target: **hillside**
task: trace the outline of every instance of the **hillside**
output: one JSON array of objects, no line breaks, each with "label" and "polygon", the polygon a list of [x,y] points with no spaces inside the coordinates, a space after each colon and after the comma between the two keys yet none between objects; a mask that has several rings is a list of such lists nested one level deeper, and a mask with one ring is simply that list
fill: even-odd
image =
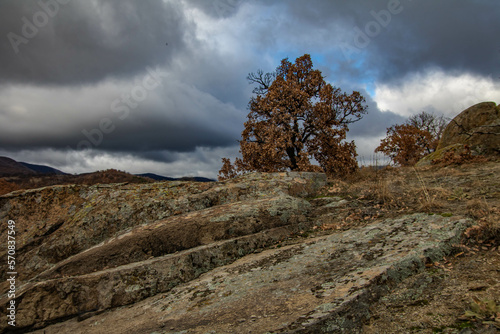
[{"label": "hillside", "polygon": [[113,169],[73,175],[65,173],[57,169],[47,166],[19,162],[7,157],[0,157],[0,195],[6,194],[12,191],[22,189],[34,189],[49,186],[60,185],[81,184],[88,185],[118,183],[149,183],[157,181],[182,181],[205,182],[214,182],[214,180],[201,177],[191,177],[171,178],[149,173],[134,175],[126,172]]},{"label": "hillside", "polygon": [[36,174],[36,172],[28,167],[14,160],[7,157],[0,157],[0,177],[4,176],[21,175],[31,175]]},{"label": "hillside", "polygon": [[22,164],[22,165],[39,174],[51,174],[62,175],[67,174],[57,169],[47,166],[43,165],[33,164],[22,162],[19,163]]},{"label": "hillside", "polygon": [[183,181],[204,182],[214,182],[215,180],[207,178],[201,177],[187,177],[175,178],[167,177],[151,173],[145,173],[143,174],[135,174],[138,176],[152,179],[156,181]]},{"label": "hillside", "polygon": [[135,176],[129,173],[112,169],[104,171],[100,171],[75,175],[71,175],[54,168],[48,166],[19,162],[7,157],[0,157],[0,196],[15,190],[24,189],[34,189],[49,186],[68,184],[85,184],[87,185],[113,183],[145,183],[155,181],[146,177]]},{"label": "hillside", "polygon": [[24,176],[43,175],[45,174],[50,175],[62,175],[67,174],[52,167],[42,165],[32,164],[23,162],[19,162],[7,157],[0,157],[0,177]]},{"label": "hillside", "polygon": [[22,175],[18,174],[14,176],[10,176],[0,179],[0,195],[8,193],[13,190],[22,189],[26,190],[58,185],[68,185],[75,184],[90,185],[116,183],[150,183],[155,181],[145,177],[136,176],[126,172],[110,169],[111,170],[100,171],[75,175],[65,174],[34,174]]},{"label": "hillside", "polygon": [[[496,330],[471,316],[463,318],[475,297],[500,304],[500,230],[499,226],[500,208],[500,163],[492,161],[478,164],[408,168],[364,169],[348,180],[327,180],[324,174],[312,173],[251,174],[224,182],[201,183],[180,181],[136,184],[61,185],[0,195],[0,218],[16,220],[17,233],[18,311],[16,319],[18,332],[51,333],[295,333],[431,333],[435,332],[456,333],[466,326],[485,333]],[[5,318],[7,295],[0,297],[0,316]],[[7,291],[7,283],[2,283],[2,291]]]}]

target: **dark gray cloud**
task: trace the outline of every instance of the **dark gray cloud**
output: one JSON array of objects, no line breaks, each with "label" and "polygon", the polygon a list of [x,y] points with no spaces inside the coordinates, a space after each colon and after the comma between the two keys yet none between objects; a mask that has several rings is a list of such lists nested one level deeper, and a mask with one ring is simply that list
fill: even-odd
[{"label": "dark gray cloud", "polygon": [[79,84],[98,81],[109,76],[116,77],[124,77],[136,74],[147,67],[167,63],[178,53],[185,49],[184,37],[190,29],[181,10],[175,4],[161,0],[141,1],[128,0],[120,1],[103,0],[98,1],[60,0],[21,1],[15,0],[5,0],[0,2],[0,63],[5,65],[0,67],[0,82],[13,82],[47,84]]},{"label": "dark gray cloud", "polygon": [[[252,89],[245,78],[248,73],[256,70],[273,71],[282,58],[289,57],[291,61],[305,53],[312,54],[315,67],[321,70],[326,80],[348,92],[358,89],[367,99],[369,113],[359,122],[352,125],[348,138],[356,140],[359,154],[369,158],[388,126],[403,122],[408,115],[425,109],[451,116],[460,108],[450,108],[450,101],[467,103],[485,98],[494,100],[499,95],[500,57],[500,22],[497,18],[500,6],[497,0],[447,0],[437,1],[381,0],[364,1],[298,0],[150,0],[146,1],[124,0],[1,0],[0,6],[0,152],[28,162],[51,164],[64,170],[79,172],[92,169],[117,168],[139,172],[155,172],[173,176],[188,174],[215,177],[222,156],[235,156]],[[159,73],[160,86],[146,78],[152,71]]]},{"label": "dark gray cloud", "polygon": [[374,52],[371,58],[367,63],[368,67],[384,69],[379,73],[382,80],[399,79],[409,72],[416,72],[429,67],[437,67],[445,71],[467,72],[484,76],[489,76],[498,73],[499,58],[494,56],[496,50],[500,45],[500,39],[497,33],[500,29],[500,20],[498,20],[499,2],[492,0],[479,0],[475,1],[465,0],[447,0],[441,1],[426,2],[425,6],[418,2],[407,1],[400,17],[395,17],[388,27],[387,35],[383,33],[373,42]]},{"label": "dark gray cloud", "polygon": [[197,8],[202,11],[206,14],[212,17],[217,19],[221,19],[229,17],[235,14],[243,3],[248,2],[248,0],[187,0],[186,2],[191,6]]},{"label": "dark gray cloud", "polygon": [[[24,108],[15,108],[7,98],[14,90],[0,92],[0,118],[5,117],[10,123],[0,123],[0,141],[2,148],[12,150],[49,148],[78,150],[87,149],[95,149],[103,151],[126,152],[140,155],[150,151],[160,151],[191,152],[200,146],[213,147],[233,145],[241,132],[245,114],[230,104],[223,103],[212,96],[193,87],[164,78],[159,86],[149,91],[139,84],[134,86],[126,82],[115,82],[103,85],[95,90],[74,88],[68,89],[65,98],[57,91],[52,93],[43,88],[24,94],[21,98],[33,100],[31,104],[14,101],[21,104]],[[59,99],[60,110],[54,110],[53,99]],[[29,115],[36,107],[36,114]],[[79,99],[80,94],[85,97]]]},{"label": "dark gray cloud", "polygon": [[[497,0],[449,0],[437,1],[387,0],[363,1],[359,0],[349,1],[331,1],[313,0],[306,3],[301,1],[291,1],[289,10],[296,20],[312,27],[327,27],[331,33],[331,41],[336,42],[338,33],[344,33],[340,45],[349,51],[333,55],[329,61],[338,62],[339,73],[349,72],[352,78],[360,79],[367,74],[367,70],[379,80],[388,81],[401,79],[409,72],[418,72],[430,67],[437,67],[447,71],[464,71],[485,76],[496,75],[500,70],[500,57],[498,57],[500,22],[498,16],[500,5]],[[333,22],[343,22],[334,26]]]},{"label": "dark gray cloud", "polygon": [[[30,157],[30,161],[55,165],[69,171],[94,165],[103,160],[120,164],[133,158],[144,161],[164,163],[181,172],[183,163],[194,169],[207,164],[213,169],[214,161],[220,162],[220,156],[207,158],[210,153],[225,152],[225,147],[234,147],[241,132],[250,89],[244,79],[248,70],[241,64],[246,62],[249,68],[255,67],[242,56],[229,60],[207,41],[200,40],[196,34],[197,25],[186,13],[180,2],[86,1],[43,0],[38,2],[7,1],[0,4],[0,27],[3,37],[0,46],[0,61],[12,65],[0,68],[0,148],[14,157]],[[37,29],[36,35],[23,37],[30,29],[22,27],[48,15],[52,9],[55,15]],[[154,71],[161,84],[155,86],[155,80],[145,78]],[[31,152],[44,152],[42,159]],[[144,90],[145,82],[153,87]],[[198,176],[208,172],[197,171]]]}]

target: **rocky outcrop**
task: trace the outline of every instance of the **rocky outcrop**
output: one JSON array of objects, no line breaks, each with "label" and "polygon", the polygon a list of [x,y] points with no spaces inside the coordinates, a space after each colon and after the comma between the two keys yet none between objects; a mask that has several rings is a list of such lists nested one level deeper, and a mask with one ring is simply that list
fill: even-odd
[{"label": "rocky outcrop", "polygon": [[[180,283],[188,281],[215,267],[229,263],[240,257],[283,239],[312,224],[305,217],[311,206],[304,198],[315,194],[326,182],[326,175],[317,173],[277,173],[273,174],[249,174],[238,179],[219,183],[169,182],[150,184],[126,184],[83,186],[58,186],[11,193],[0,197],[0,219],[16,221],[17,237],[17,261],[18,282],[22,283],[17,291],[19,327],[43,326],[48,323],[94,310],[101,310],[129,304],[168,290]],[[4,307],[7,300],[5,294],[0,302]],[[3,292],[7,290],[6,283],[2,283]],[[0,255],[6,257],[6,250]]]},{"label": "rocky outcrop", "polygon": [[476,156],[495,156],[500,155],[500,107],[493,102],[484,102],[475,105],[465,110],[454,118],[447,126],[442,135],[437,148],[434,152],[421,159],[416,165],[417,167],[426,166],[437,163],[443,162],[452,157],[456,157],[456,161],[464,161],[469,160]]},{"label": "rocky outcrop", "polygon": [[[393,284],[423,269],[426,263],[439,260],[452,249],[471,222],[464,219],[437,215],[417,214],[395,219],[374,220],[345,231],[330,231],[327,235],[304,238],[306,234],[329,222],[341,210],[349,210],[349,198],[316,196],[328,181],[323,173],[291,173],[249,174],[236,179],[217,183],[169,182],[150,184],[123,184],[88,186],[59,186],[11,193],[0,197],[0,218],[16,220],[18,244],[16,269],[19,274],[16,295],[16,328],[19,332],[56,333],[220,333],[268,332],[283,333],[359,332],[361,323],[369,315],[368,306],[390,290]],[[0,297],[0,317],[4,319],[8,298],[5,294]],[[0,331],[12,331],[5,322],[0,322]]]},{"label": "rocky outcrop", "polygon": [[495,154],[500,154],[500,107],[493,102],[484,102],[475,105],[467,109],[454,118],[449,124],[444,131],[437,149],[440,150],[452,145],[460,144],[469,146],[476,154],[486,155]]},{"label": "rocky outcrop", "polygon": [[[326,236],[310,239],[302,243],[264,251],[256,254],[250,254],[232,263],[215,269],[198,278],[130,307],[104,312],[91,313],[91,320],[84,317],[48,327],[38,333],[78,332],[83,333],[256,333],[360,333],[362,322],[369,317],[369,305],[388,292],[395,283],[422,270],[426,264],[439,260],[451,250],[469,224],[467,220],[447,218],[437,215],[417,214],[396,219],[385,220],[364,227]],[[136,272],[137,278],[135,282],[122,280],[122,288],[117,290],[109,287],[109,280],[88,275],[79,279],[94,280],[95,286],[108,287],[102,297],[90,289],[88,300],[96,300],[113,294],[119,298],[130,298],[155,277],[169,277],[168,266],[154,266],[155,262],[142,263],[144,272]],[[46,297],[42,299],[51,305],[60,305],[62,300],[70,300],[74,290],[62,280],[59,284],[60,292],[51,299]],[[44,308],[32,306],[33,315],[42,313]],[[190,263],[176,266],[176,270],[182,270]],[[40,293],[51,289],[40,287],[36,290]],[[71,305],[66,304],[58,307],[65,310]],[[134,271],[130,266],[121,270]],[[88,281],[84,286],[91,286]],[[148,289],[159,289],[155,286]],[[111,271],[106,278],[112,276]]]},{"label": "rocky outcrop", "polygon": [[322,174],[308,173],[278,173],[264,175],[250,174],[238,179],[220,183],[170,182],[147,184],[122,184],[89,186],[77,185],[48,187],[34,190],[16,192],[0,197],[0,219],[4,221],[14,219],[19,232],[17,239],[19,270],[22,279],[30,279],[35,275],[72,256],[141,225],[148,225],[167,218],[222,205],[291,194],[300,197],[308,197],[326,183],[326,176]]}]

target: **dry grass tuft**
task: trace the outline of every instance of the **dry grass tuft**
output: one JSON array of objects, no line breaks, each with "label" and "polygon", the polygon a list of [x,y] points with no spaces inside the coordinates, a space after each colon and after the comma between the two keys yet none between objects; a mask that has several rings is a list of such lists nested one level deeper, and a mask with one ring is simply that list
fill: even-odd
[{"label": "dry grass tuft", "polygon": [[500,245],[500,209],[497,207],[493,207],[484,200],[475,199],[468,201],[467,206],[468,215],[476,220],[477,224],[473,226],[466,231],[466,235],[469,239],[469,243],[473,242],[478,243],[490,243],[496,245]]},{"label": "dry grass tuft", "polygon": [[432,199],[428,201],[422,201],[419,207],[418,206],[418,211],[429,213],[441,212],[445,212],[444,211],[446,207],[446,203],[443,201],[439,199]]},{"label": "dry grass tuft", "polygon": [[351,203],[342,220],[353,225],[352,213],[363,218],[367,211],[372,218],[388,218],[418,212],[422,212],[456,216],[470,217],[476,221],[477,225],[468,231],[468,242],[472,243],[481,242],[492,242],[496,240],[495,244],[500,244],[500,215],[498,207],[499,192],[498,194],[500,164],[493,162],[475,163],[464,165],[439,166],[391,168],[362,168],[355,174],[343,180],[337,179],[331,181],[327,196],[339,196],[346,199]]},{"label": "dry grass tuft", "polygon": [[467,201],[466,208],[469,216],[475,219],[479,219],[486,218],[493,211],[489,204],[483,199],[475,199]]},{"label": "dry grass tuft", "polygon": [[460,152],[456,152],[452,151],[446,152],[444,156],[440,159],[433,160],[433,164],[440,165],[440,166],[459,165],[470,163],[480,163],[489,161],[487,157],[477,155],[473,155],[471,150],[468,145],[464,145]]},{"label": "dry grass tuft", "polygon": [[10,183],[3,179],[0,179],[0,195],[6,194],[19,189],[20,188],[16,185],[12,183]]}]

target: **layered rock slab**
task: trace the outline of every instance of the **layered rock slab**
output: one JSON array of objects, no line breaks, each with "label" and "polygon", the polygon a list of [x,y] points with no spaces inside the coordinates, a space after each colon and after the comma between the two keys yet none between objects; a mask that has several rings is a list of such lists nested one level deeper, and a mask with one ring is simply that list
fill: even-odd
[{"label": "layered rock slab", "polygon": [[416,214],[396,219],[379,221],[368,226],[326,236],[311,239],[301,243],[246,256],[231,264],[217,268],[188,283],[177,286],[167,293],[158,295],[131,306],[105,312],[81,321],[75,319],[48,327],[38,333],[78,332],[83,333],[299,333],[360,333],[362,321],[369,317],[369,304],[387,292],[393,284],[423,269],[427,261],[436,262],[449,253],[471,221],[426,214]]},{"label": "layered rock slab", "polygon": [[[17,246],[17,267],[20,279],[27,280],[48,269],[59,262],[139,226],[151,224],[167,218],[228,204],[286,195],[297,197],[311,196],[326,184],[326,175],[318,173],[300,173],[288,172],[263,174],[255,173],[224,182],[214,183],[179,182],[165,182],[141,185],[137,184],[121,184],[84,186],[80,185],[56,186],[11,193],[0,197],[0,221],[15,220],[18,233],[16,240]],[[0,257],[6,257],[6,249],[0,249]],[[0,279],[5,282],[5,272],[1,272]]]},{"label": "layered rock slab", "polygon": [[[316,173],[274,173],[270,174],[250,174],[238,179],[221,183],[205,184],[178,182],[144,185],[57,186],[34,190],[17,192],[1,197],[0,219],[16,219],[19,231],[18,267],[20,272],[16,297],[18,328],[42,327],[49,323],[95,310],[100,311],[133,303],[166,291],[179,284],[193,279],[207,271],[277,242],[310,225],[305,217],[311,205],[300,197],[311,196],[326,184],[326,175]],[[0,304],[5,306],[8,300],[5,294],[0,299]],[[0,328],[0,332],[5,329],[5,322]]]}]

